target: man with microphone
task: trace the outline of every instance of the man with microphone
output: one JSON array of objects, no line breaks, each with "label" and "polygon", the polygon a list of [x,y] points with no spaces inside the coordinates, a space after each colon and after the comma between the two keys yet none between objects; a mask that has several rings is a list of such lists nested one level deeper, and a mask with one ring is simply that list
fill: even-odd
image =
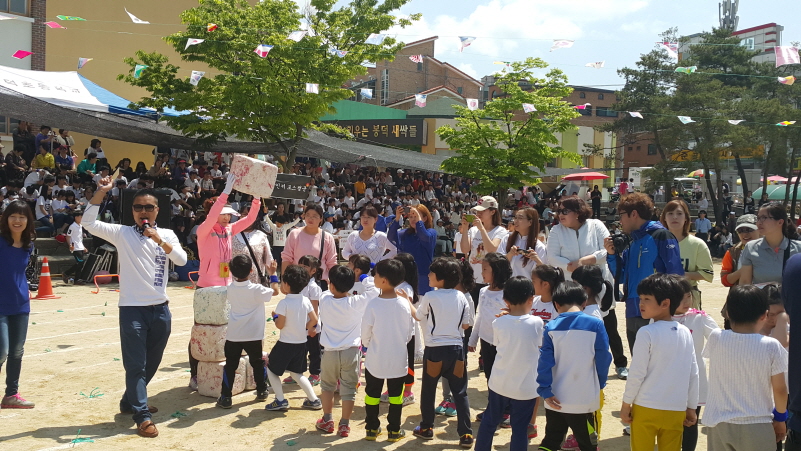
[{"label": "man with microphone", "polygon": [[134,194],[132,209],[135,225],[126,226],[101,222],[97,218],[100,205],[113,186],[113,178],[107,177],[100,180],[98,188],[84,214],[83,227],[91,233],[111,243],[117,248],[120,270],[120,280],[119,317],[122,359],[126,374],[126,389],[120,402],[121,413],[132,413],[140,436],[151,438],[159,435],[151,415],[158,410],[147,404],[147,385],[158,369],[171,331],[171,317],[166,290],[168,279],[168,258],[177,266],[186,265],[187,255],[180,245],[177,237],[172,230],[156,227],[156,220],[159,210],[157,198],[153,190],[143,189]]}]

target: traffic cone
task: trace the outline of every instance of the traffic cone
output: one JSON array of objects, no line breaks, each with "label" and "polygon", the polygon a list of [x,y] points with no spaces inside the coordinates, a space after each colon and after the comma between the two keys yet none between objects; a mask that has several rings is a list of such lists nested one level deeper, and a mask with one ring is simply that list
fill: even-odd
[{"label": "traffic cone", "polygon": [[49,299],[58,299],[61,297],[54,296],[52,286],[50,271],[48,261],[46,256],[43,259],[41,277],[40,275],[38,294],[34,299],[38,300]]}]

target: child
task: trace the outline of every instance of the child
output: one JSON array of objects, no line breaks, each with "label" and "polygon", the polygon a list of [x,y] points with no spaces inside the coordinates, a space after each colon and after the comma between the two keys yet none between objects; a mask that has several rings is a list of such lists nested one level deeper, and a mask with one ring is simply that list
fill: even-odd
[{"label": "child", "polygon": [[320,321],[323,325],[320,337],[320,343],[326,350],[322,357],[321,387],[322,391],[320,397],[322,401],[324,416],[315,423],[318,430],[328,433],[334,433],[334,424],[332,415],[334,396],[337,386],[337,381],[341,382],[339,390],[342,402],[342,415],[337,432],[340,437],[348,437],[350,432],[349,422],[354,406],[357,388],[359,383],[360,339],[362,318],[368,302],[379,294],[370,278],[364,281],[367,289],[364,295],[353,296],[349,295],[354,283],[354,272],[346,266],[337,265],[329,271],[329,291],[322,293],[319,306]]},{"label": "child", "polygon": [[441,377],[448,381],[457,412],[458,419],[457,432],[460,437],[459,443],[462,448],[472,448],[473,442],[469,405],[467,395],[467,373],[465,367],[465,355],[463,349],[462,331],[468,328],[472,322],[473,311],[463,294],[455,289],[461,280],[461,268],[455,260],[446,258],[438,258],[430,265],[429,286],[436,290],[426,293],[417,308],[410,304],[414,318],[419,321],[425,320],[423,330],[426,345],[424,353],[421,404],[422,421],[414,430],[414,435],[427,440],[434,439],[434,405],[438,381]]},{"label": "child", "polygon": [[354,275],[354,284],[351,293],[355,295],[361,294],[364,290],[363,285],[361,281],[362,275],[369,275],[372,266],[369,257],[358,254],[354,254],[349,257],[347,267],[353,271]]},{"label": "child", "polygon": [[269,301],[274,293],[279,292],[278,279],[275,275],[276,265],[274,261],[267,269],[271,282],[272,289],[250,282],[249,277],[252,270],[252,261],[248,255],[236,255],[229,264],[230,271],[235,281],[228,285],[227,292],[230,309],[224,349],[226,359],[221,394],[216,405],[226,410],[232,408],[232,388],[235,375],[243,350],[247,353],[251,366],[254,371],[254,378],[257,388],[256,400],[266,400],[268,396],[266,377],[262,351],[266,320],[265,303]]},{"label": "child", "polygon": [[559,314],[555,306],[552,302],[552,294],[559,285],[565,281],[564,273],[561,268],[548,265],[537,265],[532,272],[532,279],[534,286],[536,296],[532,308],[532,315],[536,316],[542,319],[545,324],[556,318]]},{"label": "child", "polygon": [[707,449],[711,451],[724,450],[772,451],[777,449],[777,442],[783,440],[786,430],[788,392],[785,380],[785,373],[788,368],[788,353],[777,340],[760,334],[769,312],[767,294],[755,285],[733,286],[726,300],[731,330],[716,330],[711,333],[702,356],[709,359],[709,393],[702,424],[708,427]]},{"label": "child", "polygon": [[789,346],[788,326],[789,328],[789,319],[784,307],[783,301],[781,295],[781,285],[769,284],[761,288],[767,293],[769,310],[767,320],[760,331],[762,335],[773,337],[779,341],[786,350]]},{"label": "child", "polygon": [[68,283],[72,277],[74,284],[81,285],[86,283],[79,279],[84,263],[84,254],[89,253],[83,243],[83,233],[82,220],[83,212],[79,210],[72,214],[73,218],[73,222],[69,227],[67,233],[67,242],[70,250],[76,262],[71,268],[64,272],[63,277],[64,283]]},{"label": "child", "polygon": [[[686,278],[680,278],[679,282],[684,292],[684,297],[679,307],[672,317],[673,320],[685,326],[690,330],[693,340],[699,375],[699,389],[698,406],[696,410],[696,415],[700,414],[701,406],[705,405],[707,399],[708,387],[706,367],[702,354],[705,342],[713,331],[720,329],[715,321],[703,311],[691,308],[694,302],[692,286]],[[682,441],[682,451],[694,451],[697,445],[698,433],[698,427],[697,422],[690,426],[685,426]]]},{"label": "child", "polygon": [[[463,294],[467,300],[472,314],[470,327],[464,331],[462,340],[465,364],[467,366],[467,356],[468,342],[475,319],[474,315],[476,310],[474,302],[470,293],[475,288],[475,279],[472,267],[468,261],[463,259],[455,260],[459,265],[461,273],[461,278],[460,283],[454,288]],[[451,395],[450,387],[447,379],[443,378],[441,379],[443,400],[435,410],[435,414],[451,417],[457,416],[456,406]]]},{"label": "child", "polygon": [[270,411],[288,410],[290,404],[284,397],[280,377],[285,371],[289,371],[292,378],[301,386],[307,397],[302,407],[317,410],[322,408],[321,402],[317,397],[310,382],[302,373],[306,371],[306,349],[307,337],[316,335],[315,327],[318,322],[318,318],[310,301],[301,293],[309,283],[309,272],[299,265],[289,265],[282,274],[281,291],[288,294],[278,304],[272,314],[277,328],[281,331],[279,339],[273,347],[269,356],[267,375],[276,397],[274,401],[264,408]]},{"label": "child", "polygon": [[[534,288],[530,280],[520,275],[504,281],[503,298],[510,314],[496,318],[492,324],[493,337],[497,353],[493,370],[488,382],[489,396],[489,403],[480,427],[476,442],[476,451],[490,451],[495,430],[505,416],[505,409],[510,408],[512,433],[510,449],[514,451],[526,450],[528,445],[527,428],[537,399],[537,360],[531,357],[539,353],[539,345],[542,340],[543,320],[531,314],[534,292]],[[485,258],[496,255],[507,261],[502,254],[488,254]],[[478,303],[480,315],[483,300]],[[486,280],[495,280],[484,276]]]},{"label": "child", "polygon": [[587,296],[587,303],[583,310],[584,313],[598,318],[602,320],[608,314],[609,310],[613,305],[614,299],[612,284],[605,280],[602,272],[598,266],[594,265],[585,265],[577,268],[571,275],[572,279],[583,287]]},{"label": "child", "polygon": [[671,319],[684,298],[684,291],[679,276],[664,274],[655,274],[645,278],[639,283],[637,293],[639,297],[641,318],[653,319],[654,323],[644,326],[638,331],[620,413],[622,422],[631,425],[631,451],[653,451],[655,439],[661,451],[680,451],[682,442],[683,426],[690,426],[696,422],[696,409],[698,405],[699,377],[692,335],[686,327]]},{"label": "child", "polygon": [[403,404],[403,383],[408,371],[408,360],[405,346],[413,337],[413,332],[409,302],[396,294],[395,290],[404,280],[405,274],[404,265],[395,259],[380,261],[375,267],[375,286],[382,291],[381,295],[370,302],[367,307],[362,321],[361,336],[362,344],[370,349],[365,360],[365,368],[366,440],[374,441],[382,432],[378,417],[381,392],[386,379],[389,394],[388,433],[388,441],[396,442],[405,437],[405,433],[401,428],[401,416]]},{"label": "child", "polygon": [[[299,259],[298,265],[304,268],[309,274],[309,281],[307,285],[300,294],[308,299],[311,303],[314,309],[315,314],[319,315],[319,301],[323,291],[317,283],[317,278],[321,272],[319,259],[311,255],[305,255]],[[320,346],[319,325],[315,326],[316,334],[307,336],[307,349],[309,365],[309,376],[308,378],[313,387],[320,384],[321,360],[322,351]],[[291,376],[284,379],[282,383],[289,384],[297,383]]]},{"label": "child", "polygon": [[[500,253],[488,253],[482,260],[482,276],[484,281],[490,281],[489,285],[480,290],[478,306],[478,310],[472,332],[468,344],[468,352],[475,352],[477,343],[481,342],[480,355],[484,363],[484,373],[487,379],[490,379],[497,353],[493,338],[494,330],[492,324],[497,315],[501,315],[507,306],[504,300],[504,286],[511,276],[512,272],[511,265],[504,255]],[[510,427],[509,415],[504,414],[503,427]],[[480,414],[477,417],[480,422],[484,415]]]},{"label": "child", "polygon": [[596,450],[598,437],[592,437],[596,430],[595,414],[600,409],[601,391],[606,384],[608,370],[612,360],[605,328],[602,319],[582,312],[581,306],[587,301],[587,294],[577,282],[569,281],[560,285],[553,294],[553,302],[560,314],[558,318],[545,325],[538,367],[538,393],[546,403],[546,427],[545,436],[539,448],[543,450],[558,450],[569,427],[572,431],[576,446],[582,451]]}]

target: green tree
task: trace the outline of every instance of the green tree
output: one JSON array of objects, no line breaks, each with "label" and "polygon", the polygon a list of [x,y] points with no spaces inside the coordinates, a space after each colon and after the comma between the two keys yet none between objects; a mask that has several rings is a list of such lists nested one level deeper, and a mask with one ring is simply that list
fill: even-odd
[{"label": "green tree", "polygon": [[[138,51],[135,57],[124,60],[132,70],[118,77],[132,85],[144,88],[149,94],[132,106],[139,108],[149,107],[161,111],[168,107],[191,112],[185,116],[163,118],[170,126],[195,139],[198,146],[206,146],[231,138],[267,143],[279,142],[283,150],[275,158],[286,169],[292,165],[305,129],[315,127],[315,121],[328,112],[332,103],[352,96],[353,92],[342,87],[345,82],[366,72],[363,61],[391,60],[403,45],[388,37],[379,45],[364,44],[368,36],[394,26],[406,27],[420,17],[400,18],[391,14],[410,0],[353,0],[348,4],[335,9],[336,0],[311,0],[309,9],[301,12],[293,0],[263,0],[251,6],[246,0],[199,0],[199,6],[183,12],[180,19],[187,29],[164,38],[187,63],[203,63],[212,69],[194,87],[187,78],[192,65],[184,69],[170,63],[163,54]],[[307,28],[309,32],[299,43],[287,38],[290,32]],[[253,51],[261,44],[274,46],[266,57],[262,58]],[[319,84],[319,94],[306,93],[306,82]],[[205,39],[202,43],[186,47],[189,38]],[[137,78],[134,68],[137,64],[147,66]],[[206,30],[209,23],[218,25],[215,31]],[[348,53],[338,55],[330,49]]]},{"label": "green tree", "polygon": [[[454,106],[458,114],[455,128],[448,125],[439,128],[436,133],[459,154],[443,161],[443,170],[480,181],[476,188],[480,193],[505,192],[509,187],[539,183],[539,176],[544,172],[546,164],[555,158],[564,158],[580,164],[581,159],[578,154],[564,151],[560,146],[556,134],[576,129],[570,121],[580,115],[573,107],[562,99],[573,91],[567,84],[567,78],[561,70],[552,67],[543,78],[537,78],[532,71],[547,69],[549,65],[539,58],[529,58],[524,61],[511,63],[508,71],[498,76],[495,83],[504,93],[485,104],[483,109],[471,110],[466,107]],[[537,112],[521,114],[522,104],[533,104]]]}]

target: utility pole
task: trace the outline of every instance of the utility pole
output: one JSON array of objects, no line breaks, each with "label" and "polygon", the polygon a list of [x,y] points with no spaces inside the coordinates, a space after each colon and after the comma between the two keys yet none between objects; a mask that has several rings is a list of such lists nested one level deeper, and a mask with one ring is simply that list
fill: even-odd
[{"label": "utility pole", "polygon": [[739,23],[739,18],[737,14],[739,5],[739,0],[723,0],[719,5],[719,12],[720,28],[732,31],[736,31]]}]

